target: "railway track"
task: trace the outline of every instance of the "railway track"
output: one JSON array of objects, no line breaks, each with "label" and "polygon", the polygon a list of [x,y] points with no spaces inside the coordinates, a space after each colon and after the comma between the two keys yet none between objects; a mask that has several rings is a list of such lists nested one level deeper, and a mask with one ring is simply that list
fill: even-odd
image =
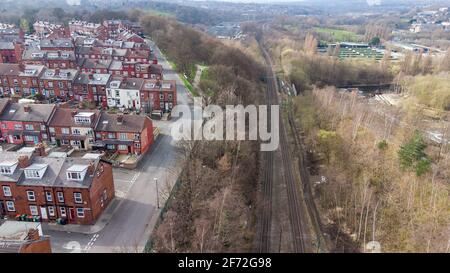
[{"label": "railway track", "polygon": [[[292,165],[292,159],[286,133],[282,119],[279,120],[280,138],[280,148],[282,159],[283,171],[283,178],[286,185],[286,189],[288,205],[288,212],[292,235],[292,251],[299,253],[306,252],[305,239],[305,220],[306,214],[302,210],[303,207],[300,199],[301,193],[298,182],[293,174]],[[259,244],[258,251],[263,253],[270,252],[271,248],[271,229],[273,208],[272,207],[272,196],[274,183],[273,168],[274,152],[264,152],[264,180],[262,184],[263,200],[263,209],[261,217],[261,223],[259,237]],[[264,56],[266,63],[267,85],[266,104],[270,107],[270,105],[278,105],[278,97],[277,92],[278,88],[275,76],[272,69],[272,62],[269,55],[262,45],[261,50]],[[268,109],[269,127],[271,124],[270,109]]]},{"label": "railway track", "polygon": [[[273,183],[274,178],[273,171],[274,151],[263,152],[264,168],[264,179],[262,185],[263,201],[260,232],[258,252],[262,253],[266,253],[270,252],[271,231],[272,215],[272,205]],[[269,107],[272,103],[272,94],[267,86],[266,103]],[[271,117],[271,113],[269,109],[267,114],[270,126]]]}]

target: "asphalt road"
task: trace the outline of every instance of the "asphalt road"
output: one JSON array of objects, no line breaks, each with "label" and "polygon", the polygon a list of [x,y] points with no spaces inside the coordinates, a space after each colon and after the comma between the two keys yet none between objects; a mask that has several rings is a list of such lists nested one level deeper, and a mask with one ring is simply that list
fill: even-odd
[{"label": "asphalt road", "polygon": [[[155,178],[158,179],[160,206],[165,201],[180,173],[184,157],[177,145],[170,135],[170,128],[174,121],[154,121],[155,125],[160,128],[161,133],[149,152],[145,156],[136,170],[114,169],[114,175],[117,195],[123,199],[118,206],[108,224],[100,232],[93,234],[72,233],[48,230],[44,230],[45,234],[51,236],[53,252],[141,252],[148,238],[152,231],[153,225],[158,216]],[[177,94],[178,104],[192,105],[192,100],[177,73],[172,68],[156,46],[150,41],[151,46],[164,70],[164,79],[175,79],[177,83]]]}]

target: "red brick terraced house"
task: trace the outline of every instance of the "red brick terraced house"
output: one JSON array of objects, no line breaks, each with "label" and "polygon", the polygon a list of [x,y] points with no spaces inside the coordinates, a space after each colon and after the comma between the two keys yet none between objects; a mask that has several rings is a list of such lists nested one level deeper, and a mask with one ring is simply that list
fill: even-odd
[{"label": "red brick terraced house", "polygon": [[46,51],[74,51],[75,48],[72,39],[68,38],[62,39],[42,39],[40,42],[40,49]]},{"label": "red brick terraced house", "polygon": [[23,52],[21,63],[26,64],[43,65],[49,68],[62,68],[60,69],[77,68],[77,63],[74,51],[63,51],[59,50],[51,51],[45,51],[33,48],[34,49],[28,49]]},{"label": "red brick terraced house", "polygon": [[77,101],[86,101],[93,102],[97,105],[100,105],[107,108],[107,99],[106,88],[110,80],[111,76],[110,74],[93,74],[79,73],[77,77],[75,78],[73,86],[73,98]]},{"label": "red brick terraced house", "polygon": [[95,139],[94,130],[101,112],[97,110],[81,110],[57,107],[54,114],[49,122],[50,142],[55,143],[59,147],[72,147],[78,150],[90,150]]},{"label": "red brick terraced house", "polygon": [[82,58],[84,59],[79,59],[78,66],[80,67],[81,71],[81,72],[88,73],[107,74],[111,65],[112,61],[111,59],[90,59]]},{"label": "red brick terraced house", "polygon": [[69,100],[73,95],[73,84],[75,80],[79,73],[77,69],[46,69],[41,77],[42,85],[42,92],[45,97],[55,97],[60,98],[65,100]]},{"label": "red brick terraced house", "polygon": [[64,217],[69,224],[93,224],[98,218],[114,197],[114,184],[111,164],[98,159],[70,158],[57,158],[23,155],[13,152],[2,152],[0,156],[0,214],[13,218],[19,215],[25,214],[29,217],[34,217],[41,221],[55,221]]},{"label": "red brick terraced house", "polygon": [[20,65],[18,64],[12,64],[0,63],[0,81],[1,79],[0,88],[0,95],[8,96],[12,95],[17,94],[21,95],[21,92],[19,83]]},{"label": "red brick terraced house", "polygon": [[103,111],[95,129],[95,136],[96,140],[94,147],[98,149],[104,149],[122,154],[136,154],[138,155],[146,153],[154,141],[153,134],[153,125],[151,120],[148,116],[140,115],[109,114]]},{"label": "red brick terraced house", "polygon": [[19,74],[19,85],[24,96],[33,95],[38,94],[36,93],[42,94],[41,89],[41,83],[40,78],[43,74],[45,69],[45,66],[41,65],[25,65]]},{"label": "red brick terraced house", "polygon": [[48,141],[49,139],[48,123],[55,112],[55,105],[51,104],[22,104],[9,102],[4,108],[0,115],[0,125],[2,136],[8,143],[17,144],[23,144],[33,146],[41,142]]},{"label": "red brick terraced house", "polygon": [[1,43],[0,41],[0,63],[18,63],[20,60],[23,49],[23,45],[22,43],[12,42],[6,42],[2,41]]},{"label": "red brick terraced house", "polygon": [[150,79],[144,81],[143,87],[140,92],[141,98],[141,105],[144,112],[149,113],[154,110],[161,110],[164,112],[170,112],[177,103],[177,89],[175,80],[156,80]]}]

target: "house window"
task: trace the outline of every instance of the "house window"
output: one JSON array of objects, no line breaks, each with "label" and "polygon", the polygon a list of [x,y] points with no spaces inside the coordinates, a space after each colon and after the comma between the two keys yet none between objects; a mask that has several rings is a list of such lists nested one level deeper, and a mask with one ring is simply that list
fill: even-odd
[{"label": "house window", "polygon": [[24,140],[30,142],[34,141],[34,137],[33,136],[29,136],[27,134],[24,138],[26,139]]},{"label": "house window", "polygon": [[67,216],[66,212],[66,208],[65,207],[61,207],[60,209],[60,213],[61,217],[66,217]]},{"label": "house window", "polygon": [[68,179],[73,180],[81,180],[81,173],[79,172],[67,172],[67,175]]},{"label": "house window", "polygon": [[22,130],[22,125],[20,124],[15,124],[14,127],[15,130]]},{"label": "house window", "polygon": [[29,206],[30,212],[31,215],[36,216],[40,214],[38,214],[38,210],[37,206],[31,205],[33,206]]},{"label": "house window", "polygon": [[75,146],[80,146],[81,144],[82,143],[78,140],[74,140],[73,142],[72,140],[72,145]]},{"label": "house window", "polygon": [[70,132],[69,128],[61,128],[62,135],[63,134],[70,134]]},{"label": "house window", "polygon": [[161,93],[159,97],[161,101],[162,100],[164,99],[164,95],[162,94]]},{"label": "house window", "polygon": [[48,86],[49,88],[53,88],[53,82],[48,82]]},{"label": "house window", "polygon": [[32,131],[34,130],[34,128],[32,124],[26,124],[25,126],[25,130]]},{"label": "house window", "polygon": [[64,203],[64,196],[63,192],[57,192],[57,194],[58,202],[63,203]]},{"label": "house window", "polygon": [[58,82],[58,87],[62,89],[63,88],[64,88],[63,82]]},{"label": "house window", "polygon": [[61,144],[64,145],[68,145],[69,144],[69,140],[61,140]]},{"label": "house window", "polygon": [[78,129],[73,129],[72,132],[74,135],[80,135],[81,133],[82,132]]},{"label": "house window", "polygon": [[127,133],[121,133],[119,134],[120,140],[128,140]]},{"label": "house window", "polygon": [[118,145],[118,150],[127,150],[128,148],[128,146],[126,145]]},{"label": "house window", "polygon": [[75,203],[79,203],[78,204],[82,203],[82,197],[81,193],[74,193],[74,199]]},{"label": "house window", "polygon": [[3,188],[3,193],[5,197],[9,197],[12,196],[11,190],[9,186],[5,186],[1,187]]},{"label": "house window", "polygon": [[1,127],[3,128],[1,129],[6,129],[7,127],[7,126],[4,122]]},{"label": "house window", "polygon": [[135,140],[140,140],[140,134],[135,134],[134,137]]},{"label": "house window", "polygon": [[41,125],[41,127],[40,125],[41,131],[45,131],[46,130],[46,126],[45,125]]},{"label": "house window", "polygon": [[27,191],[27,197],[29,201],[34,201],[36,200],[34,191]]},{"label": "house window", "polygon": [[5,174],[10,174],[12,173],[11,168],[12,167],[6,166],[0,166],[0,173]]},{"label": "house window", "polygon": [[13,201],[6,201],[6,207],[8,211],[13,212],[15,211],[15,206]]},{"label": "house window", "polygon": [[40,171],[34,170],[25,170],[25,177],[28,178],[41,178],[41,176],[39,172]]},{"label": "house window", "polygon": [[46,193],[46,199],[48,202],[52,202],[52,193],[48,191]]},{"label": "house window", "polygon": [[111,139],[115,139],[115,134],[113,133],[108,133],[108,138]]},{"label": "house window", "polygon": [[134,147],[136,148],[140,148],[141,147],[140,143],[134,143]]},{"label": "house window", "polygon": [[108,190],[104,189],[103,194],[103,200],[105,200],[106,201],[108,197],[107,195],[107,191]]},{"label": "house window", "polygon": [[76,209],[77,213],[77,217],[80,218],[84,218],[85,214],[84,213],[84,208],[78,208]]},{"label": "house window", "polygon": [[48,209],[49,215],[53,217],[54,215],[55,217],[55,208],[53,206],[49,206]]},{"label": "house window", "polygon": [[107,144],[107,146],[106,146],[108,150],[115,150],[115,145],[113,144]]},{"label": "house window", "polygon": [[55,133],[55,131],[54,127],[50,127],[49,130],[50,133]]}]

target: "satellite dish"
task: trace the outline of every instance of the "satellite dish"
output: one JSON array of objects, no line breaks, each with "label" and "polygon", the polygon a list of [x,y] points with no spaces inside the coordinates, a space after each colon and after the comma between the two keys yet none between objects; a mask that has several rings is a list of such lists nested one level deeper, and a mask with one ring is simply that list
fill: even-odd
[{"label": "satellite dish", "polygon": [[366,244],[365,251],[367,253],[381,253],[381,244],[379,242],[375,241],[371,241]]}]

